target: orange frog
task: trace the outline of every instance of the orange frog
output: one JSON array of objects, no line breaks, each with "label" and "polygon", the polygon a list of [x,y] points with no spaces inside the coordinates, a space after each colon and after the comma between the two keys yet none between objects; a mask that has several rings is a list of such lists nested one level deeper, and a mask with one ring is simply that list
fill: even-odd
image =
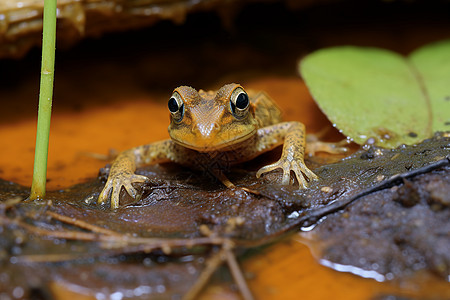
[{"label": "orange frog", "polygon": [[280,110],[271,98],[265,92],[247,93],[239,84],[227,84],[215,92],[197,91],[191,87],[183,86],[176,88],[168,102],[168,106],[170,113],[170,124],[168,129],[171,139],[140,146],[125,151],[119,154],[112,164],[107,182],[98,198],[98,204],[104,204],[111,200],[111,209],[118,209],[120,192],[123,186],[133,198],[137,198],[137,191],[131,184],[145,182],[148,178],[134,173],[137,167],[149,164],[155,164],[165,162],[173,162],[198,169],[208,164],[215,175],[227,186],[234,186],[223,175],[222,170],[213,166],[229,166],[247,161],[282,144],[283,148],[281,158],[276,162],[263,167],[255,174],[258,178],[264,173],[280,168],[283,172],[281,184],[286,185],[291,184],[291,172],[295,175],[300,188],[307,188],[307,182],[318,178],[304,163],[305,145],[305,127],[302,123],[294,121],[282,123]]}]

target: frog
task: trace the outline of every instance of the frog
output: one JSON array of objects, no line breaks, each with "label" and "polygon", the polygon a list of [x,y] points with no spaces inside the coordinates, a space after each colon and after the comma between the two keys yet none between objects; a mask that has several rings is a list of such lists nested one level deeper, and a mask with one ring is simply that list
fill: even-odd
[{"label": "frog", "polygon": [[211,91],[197,90],[189,86],[180,86],[175,88],[167,103],[170,114],[170,123],[168,129],[170,139],[155,142],[137,147],[121,152],[112,163],[107,181],[97,200],[98,205],[106,205],[110,200],[110,209],[119,208],[119,198],[122,186],[131,197],[136,199],[139,195],[133,184],[143,183],[148,180],[146,176],[135,174],[136,168],[147,165],[171,162],[196,169],[206,166],[228,187],[234,186],[224,175],[223,166],[230,167],[253,159],[283,144],[281,158],[277,161],[262,167],[255,173],[258,179],[264,174],[278,169],[282,169],[281,185],[295,184],[295,177],[299,189],[307,189],[309,182],[317,180],[318,176],[307,167],[304,160],[306,147],[305,125],[297,121],[283,121],[281,110],[270,96],[263,91],[246,91],[240,84],[233,83],[222,86],[217,92]]}]

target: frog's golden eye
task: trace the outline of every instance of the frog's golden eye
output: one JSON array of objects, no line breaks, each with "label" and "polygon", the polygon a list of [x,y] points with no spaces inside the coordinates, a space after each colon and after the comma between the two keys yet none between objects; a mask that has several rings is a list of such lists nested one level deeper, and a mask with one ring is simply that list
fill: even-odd
[{"label": "frog's golden eye", "polygon": [[238,119],[242,119],[247,115],[249,107],[250,101],[248,96],[246,92],[240,87],[238,87],[232,92],[230,100],[231,111],[232,111],[234,117]]},{"label": "frog's golden eye", "polygon": [[174,92],[172,96],[169,100],[168,103],[168,107],[174,121],[178,123],[179,121],[180,123],[183,118],[184,112],[184,102],[183,102],[182,98],[178,92]]}]

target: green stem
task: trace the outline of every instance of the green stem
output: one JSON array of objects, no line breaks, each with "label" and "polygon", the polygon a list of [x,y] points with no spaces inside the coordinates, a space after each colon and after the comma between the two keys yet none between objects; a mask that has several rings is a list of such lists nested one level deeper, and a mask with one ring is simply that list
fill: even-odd
[{"label": "green stem", "polygon": [[42,199],[45,195],[47,169],[47,165],[49,138],[50,124],[52,103],[54,72],[55,49],[56,33],[56,0],[44,0],[43,32],[42,53],[41,79],[40,84],[39,104],[35,154],[33,176],[30,199]]}]

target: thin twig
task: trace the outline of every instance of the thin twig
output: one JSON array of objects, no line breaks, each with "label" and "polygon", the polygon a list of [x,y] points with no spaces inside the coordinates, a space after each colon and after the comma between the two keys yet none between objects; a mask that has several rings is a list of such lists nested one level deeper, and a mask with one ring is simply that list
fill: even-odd
[{"label": "thin twig", "polygon": [[[19,264],[20,263],[48,263],[65,262],[69,261],[78,260],[84,256],[84,255],[69,253],[71,254],[35,254],[23,255],[15,256]],[[93,256],[90,252],[88,257],[84,257],[87,259]]]},{"label": "thin twig", "polygon": [[248,286],[241,270],[238,263],[237,263],[235,255],[232,251],[232,246],[231,241],[229,242],[224,244],[224,248],[227,262],[228,266],[235,281],[244,300],[252,300],[254,299],[252,294]]},{"label": "thin twig", "polygon": [[77,227],[101,234],[117,236],[123,236],[123,234],[107,229],[91,224],[81,220],[75,218],[62,215],[52,211],[47,211],[46,214],[57,220]]},{"label": "thin twig", "polygon": [[6,211],[7,210],[12,207],[13,207],[18,204],[24,199],[20,197],[12,197],[14,198],[10,198],[0,203],[0,210]]},{"label": "thin twig", "polygon": [[132,251],[137,251],[148,252],[155,249],[165,249],[185,247],[190,248],[195,246],[208,245],[222,245],[225,239],[218,237],[206,237],[187,239],[169,239],[155,238],[133,237],[125,235],[109,235],[85,232],[77,231],[71,231],[67,230],[63,231],[43,229],[26,223],[19,220],[0,216],[0,224],[15,225],[23,228],[35,234],[49,238],[59,238],[71,240],[76,240],[96,242],[104,242],[109,244],[107,245],[120,245],[121,247],[129,245],[132,246],[138,246]]},{"label": "thin twig", "polygon": [[211,258],[207,260],[207,264],[206,266],[195,283],[186,294],[181,298],[184,300],[190,300],[197,299],[200,293],[209,281],[212,275],[219,267],[223,263],[225,259],[225,249],[221,248],[219,252],[215,253]]},{"label": "thin twig", "polygon": [[0,216],[0,224],[16,225],[38,235],[43,236],[50,238],[60,238],[74,240],[94,241],[100,239],[98,234],[89,233],[78,231],[54,231],[40,228],[26,223],[16,219],[11,219],[6,217]]},{"label": "thin twig", "polygon": [[199,294],[209,281],[212,275],[219,267],[224,261],[226,261],[234,280],[237,285],[242,296],[244,300],[254,300],[253,296],[248,286],[241,270],[237,262],[234,254],[232,250],[235,246],[233,242],[229,239],[224,240],[220,251],[215,254],[207,261],[207,265],[200,275],[196,282],[187,293],[183,296],[183,300],[189,300],[198,298]]}]

